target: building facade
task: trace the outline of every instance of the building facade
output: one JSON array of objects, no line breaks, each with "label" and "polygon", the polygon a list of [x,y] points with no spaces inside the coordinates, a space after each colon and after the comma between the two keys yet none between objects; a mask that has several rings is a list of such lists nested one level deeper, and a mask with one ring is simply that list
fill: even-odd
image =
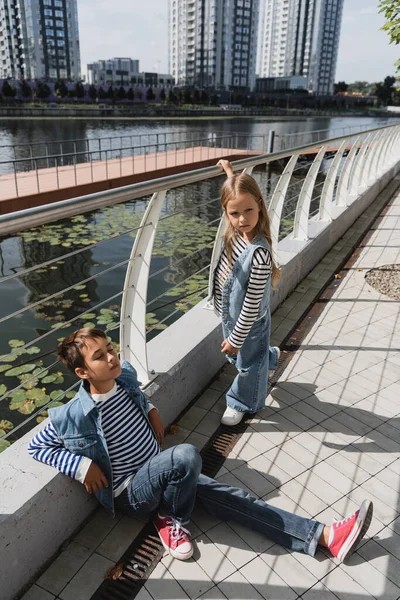
[{"label": "building facade", "polygon": [[302,76],[307,78],[309,92],[319,95],[325,95],[332,94],[335,77],[344,0],[286,0],[263,0],[263,16],[259,39],[259,71],[262,77]]},{"label": "building facade", "polygon": [[87,65],[87,80],[89,84],[101,85],[106,83],[124,85],[130,85],[132,77],[136,77],[139,72],[139,61],[128,58],[111,58],[113,59],[100,60]]},{"label": "building facade", "polygon": [[255,83],[258,19],[259,0],[169,0],[169,69],[177,86],[196,86],[200,88],[227,89],[247,88],[252,89]]},{"label": "building facade", "polygon": [[289,6],[289,0],[261,0],[258,40],[258,66],[257,71],[261,77],[281,77],[285,75],[285,70],[287,41]]},{"label": "building facade", "polygon": [[117,85],[139,87],[139,86],[154,87],[163,87],[168,88],[173,86],[174,82],[172,76],[168,74],[160,74],[152,72],[139,72],[139,60],[127,58],[115,58],[106,60],[100,60],[87,65],[87,83],[95,85]]},{"label": "building facade", "polygon": [[0,69],[0,78],[39,79],[50,81],[61,79],[69,81],[80,80],[81,72],[77,4],[77,0],[0,0],[0,50],[1,54]]}]

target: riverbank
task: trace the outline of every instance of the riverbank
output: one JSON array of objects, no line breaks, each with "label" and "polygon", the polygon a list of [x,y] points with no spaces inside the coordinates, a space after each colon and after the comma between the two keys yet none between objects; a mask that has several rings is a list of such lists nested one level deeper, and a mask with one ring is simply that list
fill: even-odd
[{"label": "riverbank", "polygon": [[131,109],[121,106],[112,106],[108,105],[103,108],[98,106],[84,107],[68,107],[48,106],[38,107],[0,106],[0,119],[9,118],[19,118],[62,119],[75,118],[134,120],[195,120],[213,119],[256,118],[282,120],[297,120],[307,118],[348,117],[369,117],[392,118],[399,115],[385,111],[372,110],[364,111],[327,111],[299,110],[275,108],[221,108],[217,107],[200,109],[174,108],[160,106],[142,109],[135,108]]}]

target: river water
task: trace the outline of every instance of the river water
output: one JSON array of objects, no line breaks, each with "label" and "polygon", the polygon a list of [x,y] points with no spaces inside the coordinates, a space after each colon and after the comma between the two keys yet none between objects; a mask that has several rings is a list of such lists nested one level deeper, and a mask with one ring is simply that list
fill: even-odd
[{"label": "river water", "polygon": [[[11,431],[28,417],[33,419],[10,439],[15,439],[46,416],[42,408],[52,399],[57,398],[75,379],[58,366],[42,371],[55,361],[54,350],[59,340],[74,329],[88,324],[110,329],[110,335],[117,343],[120,304],[126,266],[115,266],[129,257],[137,226],[146,207],[147,198],[86,214],[0,239],[0,397],[21,384],[25,386],[0,402],[0,433]],[[148,294],[148,340],[170,324],[204,296],[208,278],[207,267],[220,212],[218,196],[223,177],[181,188],[168,193],[155,243]],[[342,135],[339,129],[363,125],[366,130],[389,122],[377,119],[332,118],[283,121],[257,119],[178,121],[50,120],[0,120],[0,160],[12,159],[12,150],[4,146],[60,140],[92,139],[164,132],[188,134],[194,132],[199,135],[240,133],[246,135],[266,135],[271,128],[280,134],[327,129],[334,135]],[[284,212],[283,233],[290,227],[297,196],[305,172],[300,169],[296,175],[298,183],[293,186]],[[255,176],[268,199],[280,172],[279,168],[255,170]],[[7,356],[12,351],[42,335],[46,336],[32,348]],[[22,274],[24,270],[56,258],[53,264]],[[64,256],[76,248],[83,250],[72,257]],[[80,281],[94,276],[87,284],[78,285]],[[43,301],[47,294],[56,294],[51,300]],[[105,275],[100,273],[113,266],[117,267]],[[0,440],[0,451],[7,445]]]}]

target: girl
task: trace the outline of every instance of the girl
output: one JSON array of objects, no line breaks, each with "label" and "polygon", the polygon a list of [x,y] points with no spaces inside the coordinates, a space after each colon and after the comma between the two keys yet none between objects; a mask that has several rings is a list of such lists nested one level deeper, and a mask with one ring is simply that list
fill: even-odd
[{"label": "girl", "polygon": [[269,348],[270,330],[270,286],[278,281],[280,272],[272,257],[271,248],[270,222],[260,189],[255,180],[247,174],[234,175],[229,160],[220,160],[217,164],[223,168],[228,177],[221,190],[221,205],[229,223],[224,238],[224,243],[214,275],[213,297],[215,309],[222,320],[223,337],[222,352],[226,354],[229,361],[236,365],[238,374],[226,395],[227,407],[220,422],[231,427],[239,423],[246,412],[255,413],[264,406],[266,397],[269,371],[273,371],[277,368],[280,351],[278,347]]}]

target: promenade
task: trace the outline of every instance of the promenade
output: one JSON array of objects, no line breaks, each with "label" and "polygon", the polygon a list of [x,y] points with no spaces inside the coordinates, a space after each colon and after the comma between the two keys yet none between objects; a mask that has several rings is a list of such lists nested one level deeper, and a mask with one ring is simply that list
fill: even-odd
[{"label": "promenade", "polygon": [[[367,537],[346,564],[340,564],[327,553],[319,551],[316,558],[288,552],[255,533],[231,523],[220,523],[196,509],[189,528],[197,546],[193,559],[185,563],[164,555],[137,596],[138,600],[199,599],[259,600],[264,599],[303,600],[396,600],[400,598],[400,341],[400,303],[376,291],[365,280],[366,271],[376,267],[400,262],[400,181],[399,177],[390,184],[392,198],[384,191],[273,315],[273,344],[281,344],[284,368],[266,401],[266,407],[252,420],[217,474],[217,478],[241,487],[276,506],[329,523],[354,511],[366,496],[374,501],[374,517]],[[102,582],[107,570],[115,565],[143,526],[141,521],[120,515],[114,522],[100,509],[25,595],[22,600],[89,600]],[[224,394],[235,374],[226,366],[179,422],[172,435],[167,436],[166,447],[185,441],[202,448],[217,427],[225,405]],[[367,224],[379,215],[367,232]]]}]

